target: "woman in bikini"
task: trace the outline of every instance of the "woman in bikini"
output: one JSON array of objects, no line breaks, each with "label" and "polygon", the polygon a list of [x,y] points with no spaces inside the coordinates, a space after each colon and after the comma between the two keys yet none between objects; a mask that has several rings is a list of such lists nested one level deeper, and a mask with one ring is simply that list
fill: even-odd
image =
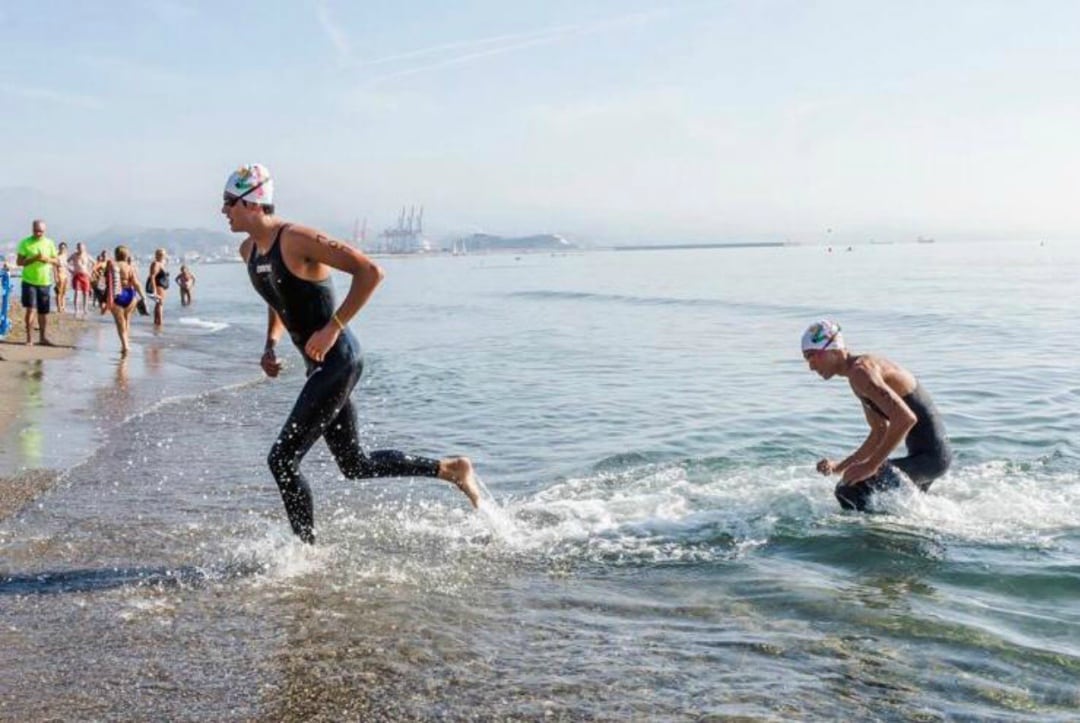
[{"label": "woman in bikini", "polygon": [[129,249],[122,245],[115,249],[114,260],[107,261],[105,277],[107,282],[106,299],[106,308],[113,314],[121,344],[121,356],[127,356],[130,345],[129,338],[130,318],[136,307],[137,300],[145,294],[138,280],[136,271],[132,263]]}]

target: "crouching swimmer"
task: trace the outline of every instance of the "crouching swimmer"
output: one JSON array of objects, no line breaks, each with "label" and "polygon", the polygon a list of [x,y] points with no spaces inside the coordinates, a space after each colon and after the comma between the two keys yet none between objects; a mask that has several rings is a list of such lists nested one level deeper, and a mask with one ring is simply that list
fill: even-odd
[{"label": "crouching swimmer", "polygon": [[[274,215],[273,182],[268,170],[258,163],[234,171],[226,183],[222,209],[232,231],[249,234],[239,248],[253,287],[268,305],[268,325],[261,367],[269,377],[277,377],[282,367],[274,349],[279,338],[286,330],[304,359],[308,378],[269,455],[268,462],[283,499],[293,532],[307,544],[315,541],[312,491],[299,466],[304,456],[321,436],[344,475],[351,479],[379,477],[433,477],[454,483],[476,508],[480,497],[471,462],[465,457],[431,459],[387,449],[366,454],[359,445],[357,417],[349,396],[363,373],[359,343],[346,324],[365,305],[384,276],[380,268],[364,254],[346,244],[330,239],[313,228],[290,224]],[[350,287],[342,305],[336,306],[330,274],[334,268],[350,276]]]},{"label": "crouching swimmer", "polygon": [[[853,393],[861,402],[870,433],[861,446],[842,462],[825,459],[818,461],[817,470],[824,475],[841,474],[842,478],[835,488],[836,497],[843,509],[867,511],[874,493],[897,488],[903,484],[901,472],[925,493],[933,481],[945,474],[952,462],[952,452],[943,422],[930,395],[911,372],[883,357],[871,354],[853,355],[846,348],[839,324],[829,320],[821,320],[809,326],[802,338],[802,351],[810,369],[826,380],[838,375],[847,378]],[[888,460],[888,455],[902,442],[906,444],[907,456]]]}]

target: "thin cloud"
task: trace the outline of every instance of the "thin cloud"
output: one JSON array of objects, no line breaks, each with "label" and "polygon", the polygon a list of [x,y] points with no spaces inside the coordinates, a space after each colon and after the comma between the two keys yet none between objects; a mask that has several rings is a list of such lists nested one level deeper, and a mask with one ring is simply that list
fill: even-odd
[{"label": "thin cloud", "polygon": [[98,55],[85,55],[79,57],[79,63],[88,65],[102,72],[103,75],[111,80],[111,85],[134,83],[152,87],[171,88],[188,82],[189,78],[180,72],[149,64],[142,61],[134,62],[121,57]]},{"label": "thin cloud", "polygon": [[445,67],[466,64],[482,58],[503,54],[535,46],[555,43],[559,38],[539,38],[533,40],[483,51],[475,52],[457,56],[432,63],[413,67],[381,75],[369,80],[372,84],[392,79],[414,75]]},{"label": "thin cloud", "polygon": [[455,50],[468,50],[493,44],[508,43],[519,41],[529,42],[533,40],[556,36],[575,31],[578,26],[562,26],[545,30],[522,33],[516,33],[490,37],[477,40],[447,43],[395,54],[360,62],[357,67],[364,67],[392,63],[419,57],[437,54]]},{"label": "thin cloud", "polygon": [[667,14],[667,10],[655,10],[614,17],[592,23],[558,27],[524,33],[509,34],[469,41],[447,43],[381,57],[359,63],[357,67],[367,67],[388,64],[452,52],[452,56],[437,61],[405,68],[368,79],[369,83],[378,83],[391,79],[414,75],[445,67],[465,64],[489,57],[513,52],[541,45],[553,44],[566,39],[607,31],[625,25],[642,24]]},{"label": "thin cloud", "polygon": [[93,96],[50,90],[50,89],[19,86],[4,83],[0,83],[0,93],[15,96],[26,100],[41,101],[87,109],[104,109],[104,103],[99,99]]},{"label": "thin cloud", "polygon": [[333,46],[339,62],[346,65],[352,64],[352,57],[351,45],[344,31],[334,22],[324,2],[315,2],[315,9],[316,17],[320,27]]}]

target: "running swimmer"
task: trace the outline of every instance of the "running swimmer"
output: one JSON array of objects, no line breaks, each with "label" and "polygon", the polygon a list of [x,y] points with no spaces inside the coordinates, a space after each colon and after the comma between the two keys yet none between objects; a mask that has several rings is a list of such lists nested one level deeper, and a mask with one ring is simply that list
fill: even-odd
[{"label": "running swimmer", "polygon": [[[310,487],[300,469],[301,461],[319,437],[324,439],[342,473],[349,479],[396,477],[435,477],[454,483],[477,507],[479,495],[470,459],[458,457],[435,460],[386,449],[367,454],[360,448],[356,414],[349,397],[363,370],[359,344],[347,324],[369,300],[384,274],[366,255],[309,227],[291,224],[274,215],[273,180],[263,165],[242,166],[226,180],[222,213],[228,218],[230,230],[249,234],[239,248],[253,287],[268,304],[268,324],[261,366],[268,376],[277,377],[282,367],[274,348],[285,330],[304,358],[308,379],[269,454],[268,464],[280,490],[293,532],[307,544],[315,541],[313,503]],[[330,275],[332,268],[350,274],[350,288],[341,306],[336,305]]]},{"label": "running swimmer", "polygon": [[[843,479],[835,487],[836,498],[844,509],[868,510],[872,493],[899,487],[904,481],[897,471],[902,472],[924,492],[947,471],[951,463],[952,452],[943,422],[930,395],[910,372],[886,358],[871,354],[853,355],[846,348],[839,324],[829,320],[820,320],[810,326],[802,336],[802,351],[810,369],[826,380],[834,376],[846,377],[855,396],[861,401],[870,432],[863,444],[847,458],[840,462],[824,458],[817,463],[817,470],[824,475],[841,474]],[[907,456],[893,459],[887,457],[902,442],[906,442]]]}]

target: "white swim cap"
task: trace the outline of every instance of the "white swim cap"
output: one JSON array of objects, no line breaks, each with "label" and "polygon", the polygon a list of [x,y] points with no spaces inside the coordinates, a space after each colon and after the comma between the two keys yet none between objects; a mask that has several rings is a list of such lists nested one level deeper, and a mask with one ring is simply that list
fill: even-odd
[{"label": "white swim cap", "polygon": [[268,169],[264,165],[256,163],[240,167],[229,176],[224,189],[225,193],[248,202],[263,205],[273,205],[274,188],[273,180]]},{"label": "white swim cap", "polygon": [[802,351],[833,349],[842,350],[846,348],[841,332],[840,324],[828,319],[820,319],[809,326],[802,336],[801,343]]}]

